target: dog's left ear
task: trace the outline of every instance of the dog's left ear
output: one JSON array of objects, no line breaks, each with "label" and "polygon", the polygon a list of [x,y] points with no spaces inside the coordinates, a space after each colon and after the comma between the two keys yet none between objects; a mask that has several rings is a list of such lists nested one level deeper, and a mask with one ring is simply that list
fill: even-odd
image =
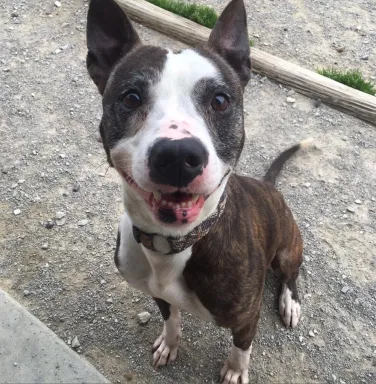
[{"label": "dog's left ear", "polygon": [[87,46],[88,50],[87,59],[87,68],[90,76],[98,88],[99,92],[103,95],[110,72],[115,63],[137,45],[141,43],[138,35],[128,18],[118,4],[113,0],[91,0],[89,6],[87,21]]},{"label": "dog's left ear", "polygon": [[249,80],[251,72],[250,49],[250,43],[248,33],[246,12],[243,0],[232,0],[223,11],[210,35],[208,42],[208,46],[222,56],[238,74],[241,83],[244,89]]}]

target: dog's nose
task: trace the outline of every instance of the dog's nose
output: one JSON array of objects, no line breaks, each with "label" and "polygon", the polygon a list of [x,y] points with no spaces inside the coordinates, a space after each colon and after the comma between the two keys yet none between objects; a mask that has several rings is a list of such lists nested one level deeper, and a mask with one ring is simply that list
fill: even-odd
[{"label": "dog's nose", "polygon": [[153,182],[180,188],[187,187],[189,183],[195,179],[198,175],[202,174],[204,168],[208,162],[208,152],[200,140],[193,138],[186,138],[178,140],[166,139],[159,139],[152,147],[149,154],[148,164],[150,171],[150,177]]}]

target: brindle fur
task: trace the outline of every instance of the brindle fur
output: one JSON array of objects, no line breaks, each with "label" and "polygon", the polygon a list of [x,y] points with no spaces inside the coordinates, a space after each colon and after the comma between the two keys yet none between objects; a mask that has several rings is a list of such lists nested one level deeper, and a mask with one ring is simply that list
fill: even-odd
[{"label": "brindle fur", "polygon": [[194,290],[202,303],[210,312],[219,326],[231,328],[236,346],[245,350],[250,346],[256,332],[266,272],[270,265],[281,274],[281,281],[291,283],[293,295],[297,298],[295,283],[302,260],[302,241],[300,232],[282,196],[272,185],[250,178],[233,175],[229,180],[227,187],[228,198],[225,210],[220,219],[205,238],[194,245],[192,255],[184,271],[184,276],[190,289]]}]

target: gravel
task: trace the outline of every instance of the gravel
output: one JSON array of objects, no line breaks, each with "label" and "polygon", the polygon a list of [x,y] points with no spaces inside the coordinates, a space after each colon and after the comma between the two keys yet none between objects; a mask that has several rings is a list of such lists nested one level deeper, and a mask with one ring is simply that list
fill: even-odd
[{"label": "gravel", "polygon": [[137,315],[138,320],[140,324],[144,324],[148,323],[151,318],[151,314],[148,312],[142,312]]},{"label": "gravel", "polygon": [[[151,346],[162,330],[163,324],[159,311],[152,299],[127,285],[117,273],[113,260],[117,226],[121,212],[121,190],[118,175],[108,167],[102,146],[97,140],[101,109],[100,96],[87,75],[85,65],[85,21],[88,2],[66,0],[57,8],[53,2],[32,2],[4,0],[0,7],[0,104],[0,170],[0,240],[0,284],[64,340],[73,340],[78,334],[83,355],[113,383],[123,383],[130,378],[137,383],[215,383],[230,344],[230,333],[183,312],[183,339],[177,361],[156,372],[151,365]],[[267,275],[263,306],[250,364],[250,381],[262,383],[276,382],[321,383],[333,381],[332,375],[347,383],[375,383],[374,352],[376,348],[375,327],[376,288],[375,279],[376,220],[375,127],[320,104],[267,79],[254,75],[245,92],[245,123],[247,139],[237,172],[260,178],[276,155],[289,146],[310,136],[315,139],[316,147],[301,153],[287,164],[277,183],[299,224],[304,240],[304,259],[298,284],[302,305],[303,318],[297,329],[285,330],[279,317],[276,300],[277,282],[271,273]],[[374,19],[376,8],[374,1],[256,1],[247,1],[250,35],[257,34],[256,45],[268,52],[311,69],[327,66],[358,68],[367,76],[376,76]],[[183,45],[138,25],[140,34],[146,43],[179,48]],[[139,326],[137,315],[146,311],[152,316],[146,326]],[[220,10],[226,1],[207,1]],[[77,229],[77,223],[84,218],[91,223]],[[52,219],[56,224],[49,229],[43,224]],[[43,243],[48,243],[52,252],[40,249]],[[346,217],[342,215],[352,206],[357,208]],[[295,98],[294,107],[286,102],[286,97]],[[64,191],[72,191],[77,184],[80,190],[63,196]],[[345,295],[340,290],[345,285],[352,287]],[[334,41],[337,47],[347,46],[341,54],[333,46]],[[369,52],[368,62],[359,58]],[[65,214],[59,220],[57,211]],[[10,17],[15,10],[19,17]],[[113,297],[111,306],[106,300]]]},{"label": "gravel", "polygon": [[79,348],[81,345],[79,341],[77,336],[75,336],[72,341],[71,343],[71,347],[75,349]]}]

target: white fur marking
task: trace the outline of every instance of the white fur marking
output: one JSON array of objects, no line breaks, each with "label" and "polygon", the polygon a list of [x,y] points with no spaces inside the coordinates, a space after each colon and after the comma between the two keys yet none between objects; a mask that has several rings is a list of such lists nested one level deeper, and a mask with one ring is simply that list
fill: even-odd
[{"label": "white fur marking", "polygon": [[247,350],[243,350],[233,345],[232,346],[229,357],[227,359],[220,373],[220,381],[225,384],[237,384],[239,379],[241,384],[248,384],[249,382],[248,372],[251,350],[252,352],[252,344]]},{"label": "white fur marking", "polygon": [[182,308],[188,312],[208,321],[212,321],[212,317],[210,313],[202,304],[194,292],[187,287],[183,274],[184,269],[187,262],[191,256],[191,248],[188,248],[181,253],[168,256],[151,251],[145,248],[136,242],[133,236],[132,227],[132,222],[126,213],[124,213],[120,223],[120,245],[118,253],[119,271],[125,280],[132,286],[153,297],[160,298],[177,307]]},{"label": "white fur marking", "polygon": [[285,283],[284,283],[282,288],[282,292],[279,299],[279,311],[282,318],[286,326],[289,327],[295,328],[299,321],[301,314],[301,308],[300,304],[296,301],[292,299],[292,293]]},{"label": "white fur marking", "polygon": [[155,351],[153,355],[153,365],[157,367],[162,366],[174,361],[176,359],[178,347],[179,347],[182,334],[181,327],[181,316],[178,308],[171,306],[170,309],[170,316],[168,320],[164,324],[164,328],[162,333],[158,339],[154,342],[153,349]]}]

